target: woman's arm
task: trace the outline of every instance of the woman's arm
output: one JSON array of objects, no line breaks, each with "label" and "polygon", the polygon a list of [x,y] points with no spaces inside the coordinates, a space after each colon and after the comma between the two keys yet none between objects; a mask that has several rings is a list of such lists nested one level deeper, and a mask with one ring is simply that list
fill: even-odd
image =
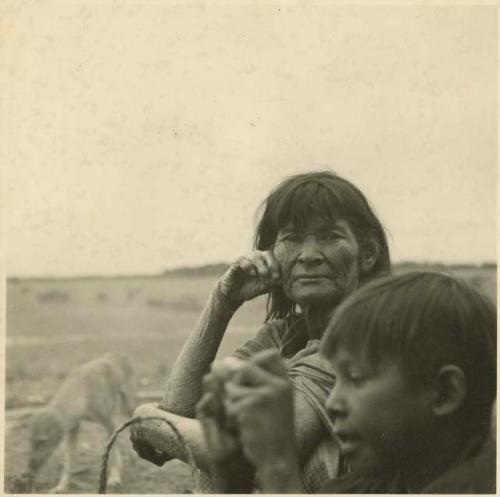
[{"label": "woman's arm", "polygon": [[242,257],[232,264],[219,281],[212,293],[204,310],[193,331],[184,345],[180,354],[174,364],[166,386],[166,391],[160,406],[164,409],[183,416],[195,417],[195,406],[201,396],[202,389],[201,384],[203,375],[207,373],[210,365],[215,357],[231,317],[244,302],[268,292],[271,286],[280,283],[280,267],[271,252],[257,251],[247,257]]},{"label": "woman's arm", "polygon": [[[209,471],[209,462],[207,446],[202,432],[202,428],[198,420],[183,417],[165,411],[159,408],[157,404],[143,404],[135,410],[134,417],[139,416],[145,419],[138,424],[132,425],[131,430],[134,436],[131,436],[133,446],[137,451],[136,444],[138,443],[148,446],[152,452],[147,459],[159,465],[172,458],[178,459],[189,464],[188,453],[185,444],[189,447],[197,468],[205,471]],[[150,417],[161,418],[173,424],[184,440],[179,440],[176,434],[168,424],[157,419],[146,419]],[[163,456],[168,453],[168,457]]]},{"label": "woman's arm", "polygon": [[[208,369],[215,356],[228,324],[236,308],[220,292],[217,286],[212,293],[201,316],[174,364],[171,374],[167,382],[165,394],[159,405],[146,404],[136,409],[134,415],[165,416],[187,424],[191,421],[193,443],[198,451],[197,463],[201,469],[207,469],[206,454],[200,442],[203,438],[198,422],[193,418],[196,403],[201,395],[201,379]],[[179,445],[172,431],[164,424],[153,420],[141,422],[131,427],[130,438],[134,449],[140,457],[160,466],[174,457],[185,461],[184,453],[178,449]]]},{"label": "woman's arm", "polygon": [[194,329],[188,338],[174,364],[170,375],[167,381],[164,397],[160,403],[160,408],[182,416],[193,418],[195,414],[195,406],[201,395],[201,379],[208,371],[211,363],[214,360],[228,324],[238,306],[224,296],[217,286],[212,293],[205,308]]},{"label": "woman's arm", "polygon": [[[202,378],[208,371],[211,363],[215,357],[230,319],[243,302],[250,300],[269,291],[270,286],[280,282],[279,266],[270,252],[257,252],[248,257],[242,257],[232,265],[219,281],[211,294],[203,312],[194,329],[188,338],[174,364],[168,380],[164,396],[159,406],[163,410],[188,418],[193,418],[195,414],[195,406],[201,396]],[[131,430],[131,440],[138,455],[156,464],[162,464],[171,458],[168,453],[158,454],[163,451],[162,435],[151,422],[145,422]]]},{"label": "woman's arm", "polygon": [[[185,451],[171,429],[164,422],[153,420],[145,420],[131,427],[131,440],[134,448],[139,455],[149,461],[160,466],[172,458],[176,458],[188,463]],[[318,416],[307,401],[301,392],[295,392],[294,399],[294,407],[295,413],[294,420],[297,458],[300,465],[305,463],[314,449],[323,437],[327,436],[327,432]],[[210,467],[210,460],[200,424],[197,420],[184,417],[166,411],[155,404],[145,404],[138,407],[133,416],[150,417],[161,417],[174,423],[184,437],[192,451],[197,467],[202,470],[208,471]]]}]

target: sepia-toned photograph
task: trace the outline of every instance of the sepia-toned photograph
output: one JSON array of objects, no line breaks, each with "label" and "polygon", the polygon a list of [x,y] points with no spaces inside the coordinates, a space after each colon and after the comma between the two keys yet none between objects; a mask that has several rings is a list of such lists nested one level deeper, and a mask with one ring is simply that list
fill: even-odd
[{"label": "sepia-toned photograph", "polygon": [[1,138],[0,170],[4,377],[1,469],[5,494],[355,494],[496,494],[498,10],[494,3],[344,3],[316,1],[50,1],[6,1],[0,7]]}]

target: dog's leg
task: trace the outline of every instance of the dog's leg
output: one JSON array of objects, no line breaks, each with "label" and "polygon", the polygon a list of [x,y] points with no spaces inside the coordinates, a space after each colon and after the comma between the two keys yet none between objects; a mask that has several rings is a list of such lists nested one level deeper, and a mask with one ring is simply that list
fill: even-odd
[{"label": "dog's leg", "polygon": [[[123,463],[120,445],[119,441],[117,440],[110,453],[108,465],[107,488],[107,493],[120,493],[119,491],[121,484],[121,479],[122,465]],[[114,431],[115,427],[113,423],[107,422],[105,427],[110,437]],[[115,425],[118,426],[119,422]]]},{"label": "dog's leg", "polygon": [[71,429],[65,438],[65,450],[63,470],[59,483],[48,492],[50,493],[67,493],[70,485],[72,473],[76,456],[77,445],[79,429],[79,426],[74,427],[76,428]]},{"label": "dog's leg", "polygon": [[128,417],[132,416],[134,411],[138,404],[138,399],[133,385],[130,382],[123,385],[120,390],[121,404],[121,412],[124,416]]},{"label": "dog's leg", "polygon": [[120,447],[116,446],[113,450],[110,457],[109,473],[108,474],[107,483],[108,493],[120,493],[119,491],[121,483],[122,457]]}]

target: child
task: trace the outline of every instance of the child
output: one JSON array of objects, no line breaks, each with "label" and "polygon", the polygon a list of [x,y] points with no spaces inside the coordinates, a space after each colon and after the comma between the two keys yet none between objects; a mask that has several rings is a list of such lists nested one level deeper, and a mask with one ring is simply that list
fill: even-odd
[{"label": "child", "polygon": [[[341,448],[342,456],[349,469],[348,473],[329,482],[320,493],[495,493],[495,446],[491,432],[491,414],[496,392],[496,312],[493,304],[468,285],[449,276],[435,273],[410,273],[405,275],[377,279],[354,293],[341,304],[328,326],[321,344],[321,354],[329,362],[336,381],[326,403]],[[299,468],[289,419],[293,417],[290,386],[277,354],[267,353],[241,369],[226,386],[226,410],[237,421],[243,453],[255,467],[262,490],[267,493],[300,493]]]},{"label": "child", "polygon": [[495,493],[495,446],[491,434],[491,414],[496,392],[496,312],[493,305],[471,287],[449,276],[431,273],[411,273],[376,281],[348,299],[330,323],[322,344],[322,354],[329,359],[337,381],[327,401],[327,410],[333,417],[343,456],[353,473],[330,483],[323,491],[357,493]]}]

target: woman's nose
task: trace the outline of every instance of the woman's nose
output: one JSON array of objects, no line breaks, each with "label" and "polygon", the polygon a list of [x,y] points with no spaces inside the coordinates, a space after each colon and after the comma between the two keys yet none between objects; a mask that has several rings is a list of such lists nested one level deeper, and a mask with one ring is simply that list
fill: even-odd
[{"label": "woman's nose", "polygon": [[320,245],[317,240],[314,236],[307,236],[303,241],[301,245],[298,260],[303,263],[316,263],[321,262],[323,258]]}]

